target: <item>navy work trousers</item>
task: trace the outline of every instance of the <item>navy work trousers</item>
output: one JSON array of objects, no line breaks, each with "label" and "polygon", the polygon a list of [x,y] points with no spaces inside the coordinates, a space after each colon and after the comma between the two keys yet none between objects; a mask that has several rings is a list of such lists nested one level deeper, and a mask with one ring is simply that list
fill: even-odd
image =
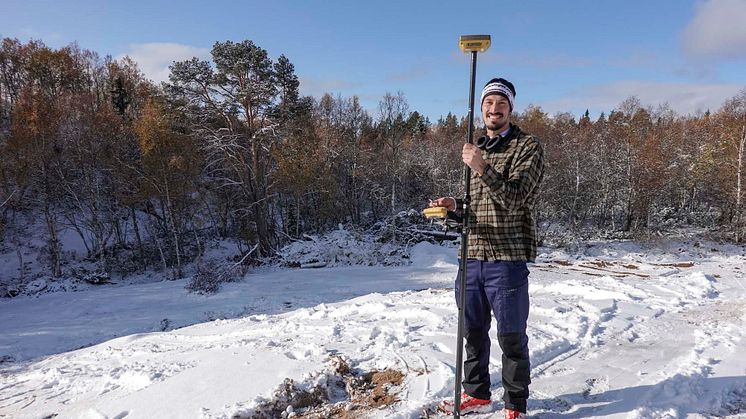
[{"label": "navy work trousers", "polygon": [[[491,343],[489,333],[493,313],[497,324],[497,336],[499,345],[502,350],[502,379],[505,407],[525,413],[530,381],[530,366],[526,328],[529,311],[528,280],[529,271],[525,262],[501,261],[484,261],[468,259],[467,264],[465,322],[465,339],[464,378],[462,384],[465,392],[473,397],[484,399],[491,399],[489,365]],[[461,273],[460,268],[455,287],[457,304],[460,304],[459,280]]]}]

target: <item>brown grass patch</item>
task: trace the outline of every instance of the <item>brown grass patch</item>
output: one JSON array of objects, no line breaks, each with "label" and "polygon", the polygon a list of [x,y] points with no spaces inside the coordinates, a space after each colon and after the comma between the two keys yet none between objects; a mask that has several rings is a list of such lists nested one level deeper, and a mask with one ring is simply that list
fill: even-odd
[{"label": "brown grass patch", "polygon": [[573,264],[574,263],[564,260],[555,260],[551,262],[553,262],[559,264],[557,265],[565,266],[569,266]]},{"label": "brown grass patch", "polygon": [[658,264],[658,266],[672,267],[683,268],[690,268],[694,266],[694,262],[688,261],[689,262],[670,263]]},{"label": "brown grass patch", "polygon": [[597,260],[593,261],[589,261],[588,264],[596,266],[602,268],[604,268],[612,266],[613,264],[606,261],[600,260]]},{"label": "brown grass patch", "polygon": [[[580,266],[585,268],[592,269],[600,271],[608,272],[617,275],[610,275],[615,276],[621,275],[622,276],[627,276],[631,275],[643,278],[649,278],[650,275],[631,272],[613,271],[615,270],[606,269],[595,264],[590,265],[586,264],[583,264],[578,266]],[[610,265],[604,265],[607,266],[612,266]]]}]

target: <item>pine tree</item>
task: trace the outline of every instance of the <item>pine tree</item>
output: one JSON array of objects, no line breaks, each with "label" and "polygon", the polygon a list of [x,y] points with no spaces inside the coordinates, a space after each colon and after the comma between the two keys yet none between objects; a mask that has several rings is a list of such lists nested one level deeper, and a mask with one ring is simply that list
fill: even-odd
[{"label": "pine tree", "polygon": [[124,116],[130,104],[130,98],[128,93],[124,86],[124,82],[122,76],[118,76],[115,81],[115,86],[111,91],[111,95],[112,103],[114,107],[121,116]]}]

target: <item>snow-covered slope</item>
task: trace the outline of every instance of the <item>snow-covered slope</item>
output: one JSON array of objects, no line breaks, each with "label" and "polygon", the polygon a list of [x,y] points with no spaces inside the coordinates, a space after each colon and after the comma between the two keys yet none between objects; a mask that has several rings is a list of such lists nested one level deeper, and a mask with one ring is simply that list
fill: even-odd
[{"label": "snow-covered slope", "polygon": [[[219,294],[209,297],[186,294],[180,281],[80,292],[75,295],[49,294],[0,303],[4,332],[0,338],[0,355],[12,355],[17,361],[0,364],[0,417],[151,418],[211,418],[297,416],[308,412],[301,406],[314,406],[318,416],[425,418],[439,400],[452,395],[457,314],[451,289],[456,270],[454,250],[421,243],[414,250],[412,267],[330,268],[314,270],[283,270],[250,275],[241,283],[227,284]],[[533,381],[529,412],[533,417],[685,417],[746,415],[746,260],[743,247],[708,247],[666,243],[666,251],[652,252],[633,244],[600,243],[577,255],[545,251],[531,269],[530,289],[532,306],[529,329]],[[378,407],[364,396],[363,376],[374,372],[399,371],[404,376],[382,387],[392,397]],[[500,409],[500,350],[494,341],[492,371],[495,412]],[[238,316],[238,319],[217,320],[171,331],[129,334],[189,324],[207,318]],[[83,349],[58,353],[118,335],[123,336]]]}]

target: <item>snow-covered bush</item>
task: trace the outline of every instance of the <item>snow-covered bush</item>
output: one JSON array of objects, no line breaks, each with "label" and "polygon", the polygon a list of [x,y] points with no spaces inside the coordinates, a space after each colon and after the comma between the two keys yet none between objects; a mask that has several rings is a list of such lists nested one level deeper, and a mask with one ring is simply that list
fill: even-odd
[{"label": "snow-covered bush", "polygon": [[0,298],[11,298],[16,296],[20,294],[21,292],[20,288],[14,284],[0,284]]},{"label": "snow-covered bush", "polygon": [[665,232],[677,229],[693,227],[702,227],[707,228],[713,231],[717,229],[718,221],[722,216],[722,211],[715,208],[709,208],[697,210],[686,211],[668,207],[663,207],[659,208],[654,208],[650,213],[648,229],[659,232]]},{"label": "snow-covered bush", "polygon": [[[323,235],[306,235],[304,240],[298,240],[282,248],[278,253],[279,263],[284,266],[307,268],[330,266],[374,265],[395,266],[404,265],[410,263],[410,251],[412,246],[423,241],[436,243],[442,241],[445,237],[442,232],[429,226],[422,214],[415,210],[401,212],[375,224],[365,231],[360,232],[340,224],[337,229]],[[448,235],[447,240],[455,239],[455,235]]]},{"label": "snow-covered bush", "polygon": [[203,294],[214,294],[219,290],[222,283],[235,281],[240,277],[243,272],[240,266],[233,264],[229,266],[224,266],[214,260],[199,261],[196,266],[196,272],[188,282],[185,287],[188,291]]},{"label": "snow-covered bush", "polygon": [[98,269],[92,272],[89,272],[83,275],[82,280],[88,283],[95,285],[99,285],[106,284],[111,282],[111,278],[108,272],[101,269]]},{"label": "snow-covered bush", "polygon": [[281,264],[285,266],[306,268],[328,266],[367,265],[375,265],[377,260],[377,250],[375,244],[370,238],[365,238],[362,234],[348,230],[340,225],[340,228],[321,236],[314,236],[306,235],[304,241],[296,241],[282,248],[278,253]]}]

